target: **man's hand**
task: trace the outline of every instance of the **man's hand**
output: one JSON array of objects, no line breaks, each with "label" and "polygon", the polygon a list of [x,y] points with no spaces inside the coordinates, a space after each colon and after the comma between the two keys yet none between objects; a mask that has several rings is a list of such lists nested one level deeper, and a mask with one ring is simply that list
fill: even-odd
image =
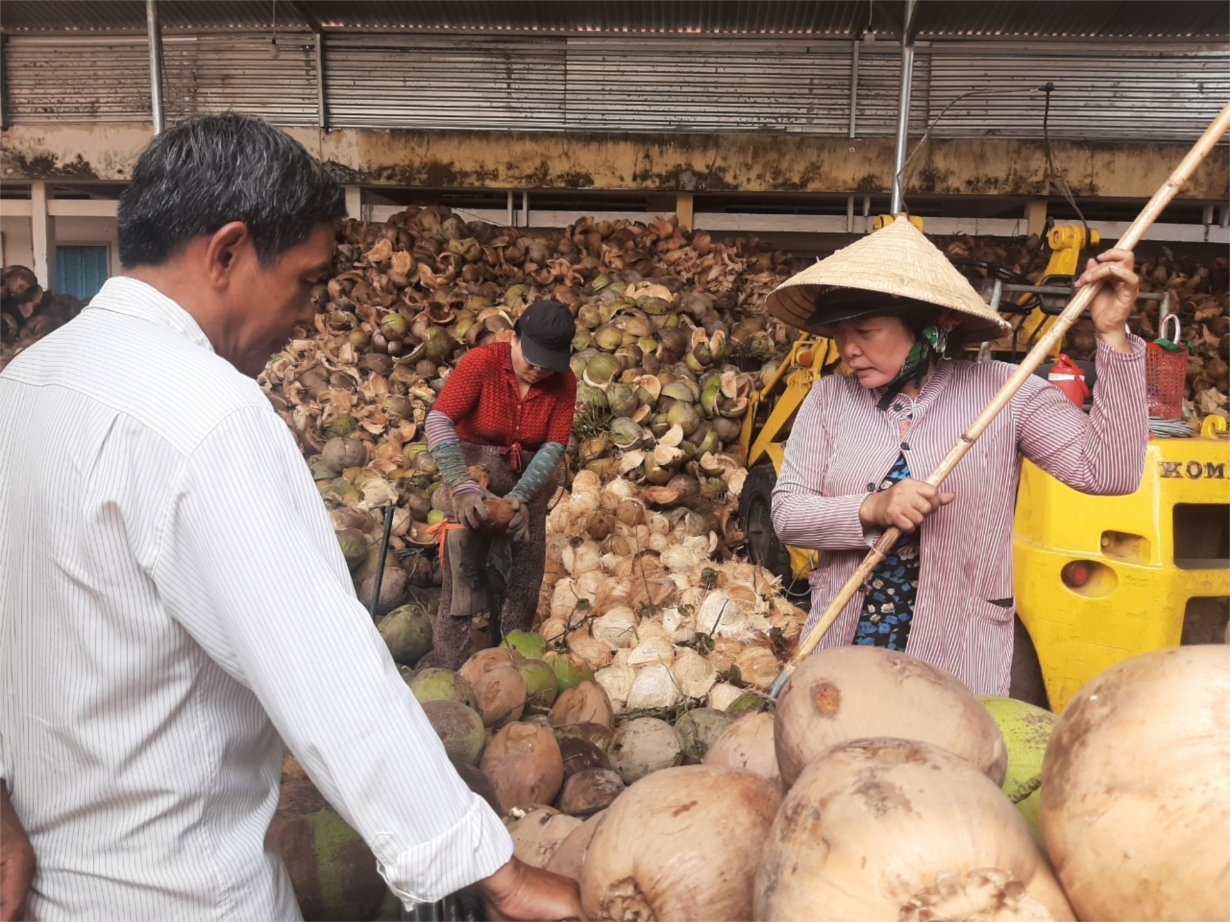
[{"label": "man's hand", "polygon": [[485,504],[486,492],[480,488],[461,492],[454,492],[452,499],[456,517],[459,522],[470,529],[477,529],[488,517],[489,513]]},{"label": "man's hand", "polygon": [[509,523],[508,528],[512,540],[519,543],[523,542],[529,537],[529,524],[526,505],[518,498],[514,496],[504,497],[514,509],[514,514]]},{"label": "man's hand", "polygon": [[1078,288],[1101,281],[1102,287],[1089,306],[1097,337],[1120,352],[1129,353],[1130,349],[1126,334],[1126,325],[1135,305],[1139,290],[1139,278],[1134,271],[1134,254],[1128,250],[1111,249],[1088,261],[1085,272],[1073,283]]},{"label": "man's hand", "polygon": [[10,922],[25,919],[28,913],[28,896],[35,870],[35,855],[25,831],[12,807],[6,786],[0,781],[0,922]]},{"label": "man's hand", "polygon": [[488,918],[496,922],[519,920],[540,920],[544,922],[563,922],[583,919],[578,884],[572,879],[527,865],[514,857],[500,869],[477,885],[485,900]]},{"label": "man's hand", "polygon": [[864,527],[886,528],[895,527],[906,533],[913,533],[927,516],[955,499],[955,493],[941,493],[938,488],[923,481],[908,479],[899,482],[889,489],[869,495],[860,507],[859,516]]}]

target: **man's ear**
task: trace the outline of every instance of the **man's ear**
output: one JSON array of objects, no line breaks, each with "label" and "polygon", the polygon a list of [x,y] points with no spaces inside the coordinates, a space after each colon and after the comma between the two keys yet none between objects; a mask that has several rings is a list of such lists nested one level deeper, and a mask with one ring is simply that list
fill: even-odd
[{"label": "man's ear", "polygon": [[210,237],[205,250],[207,275],[214,287],[220,289],[227,287],[245,250],[251,248],[251,238],[248,228],[243,222],[237,221],[225,224]]}]

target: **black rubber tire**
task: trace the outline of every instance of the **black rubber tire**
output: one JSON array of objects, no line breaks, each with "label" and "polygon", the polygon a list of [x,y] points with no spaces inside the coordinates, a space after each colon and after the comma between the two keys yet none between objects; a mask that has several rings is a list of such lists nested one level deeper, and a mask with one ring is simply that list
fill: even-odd
[{"label": "black rubber tire", "polygon": [[803,604],[810,595],[810,586],[807,581],[796,579],[792,571],[789,553],[774,531],[771,517],[772,493],[776,483],[776,473],[771,463],[761,463],[750,469],[740,496],[738,513],[740,525],[746,537],[746,552],[749,560],[780,578],[787,597],[796,605]]},{"label": "black rubber tire", "polygon": [[1019,616],[1014,616],[1014,642],[1009,693],[1009,697],[1049,710],[1050,706],[1036,649],[1030,636]]}]

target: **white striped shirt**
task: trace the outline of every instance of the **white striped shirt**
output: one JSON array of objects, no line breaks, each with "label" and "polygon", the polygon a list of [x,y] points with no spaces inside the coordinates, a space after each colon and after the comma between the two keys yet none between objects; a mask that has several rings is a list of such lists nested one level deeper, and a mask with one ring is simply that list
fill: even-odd
[{"label": "white striped shirt", "polygon": [[16,357],[0,377],[0,765],[39,861],[31,907],[36,919],[268,919],[300,916],[284,867],[263,841],[277,802],[283,739],[327,798],[372,847],[385,880],[406,902],[434,900],[493,872],[511,858],[511,842],[499,819],[460,779],[359,601],[317,490],[290,433],[257,384],[217,355],[189,313],[136,279],[111,279],[79,317]]},{"label": "white striped shirt", "polygon": [[[920,529],[921,573],[906,652],[948,670],[977,693],[1005,695],[1008,691],[1013,645],[1013,600],[1012,531],[1022,455],[1074,489],[1097,496],[1131,493],[1140,485],[1148,436],[1143,342],[1132,336],[1130,355],[1097,343],[1097,381],[1088,417],[1047,381],[1032,375],[945,481],[943,489],[957,498],[928,517]],[[915,480],[925,480],[1016,368],[1005,363],[955,360],[938,362],[915,400],[901,394],[885,412],[875,407],[882,391],[867,390],[852,376],[829,376],[815,384],[805,399],[785,448],[784,464],[774,492],[773,519],[777,535],[785,544],[821,550],[811,580],[813,605],[804,633],[809,632],[880,535],[861,526],[859,507],[903,453]],[[820,648],[850,644],[854,638],[863,597],[858,592],[822,640]],[[900,422],[911,423],[903,437]]]}]

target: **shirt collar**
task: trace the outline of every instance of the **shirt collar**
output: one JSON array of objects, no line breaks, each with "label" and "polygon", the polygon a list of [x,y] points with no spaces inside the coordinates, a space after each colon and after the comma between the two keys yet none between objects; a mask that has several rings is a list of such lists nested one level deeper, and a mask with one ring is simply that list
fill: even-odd
[{"label": "shirt collar", "polygon": [[213,346],[193,317],[176,302],[145,282],[129,277],[118,276],[108,279],[101,289],[91,300],[85,310],[97,309],[110,311],[154,323],[167,328],[196,345],[213,352]]},{"label": "shirt collar", "polygon": [[[934,362],[930,371],[925,378],[919,395],[912,399],[915,420],[928,407],[932,404],[945,387],[952,374],[952,365],[953,359],[945,358],[937,358]],[[877,402],[886,390],[883,386],[871,391],[873,405]],[[906,399],[903,395],[899,395],[902,400]]]}]

